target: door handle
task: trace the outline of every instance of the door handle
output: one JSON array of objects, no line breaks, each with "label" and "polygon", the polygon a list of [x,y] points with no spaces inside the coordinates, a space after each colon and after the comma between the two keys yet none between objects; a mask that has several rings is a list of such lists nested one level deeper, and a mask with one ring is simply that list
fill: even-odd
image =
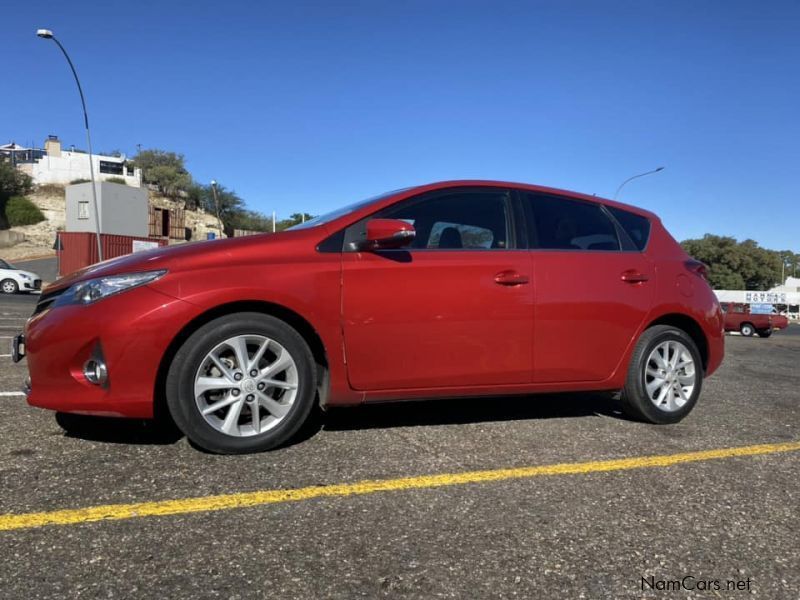
[{"label": "door handle", "polygon": [[514,270],[505,270],[507,271],[502,271],[496,274],[494,278],[495,283],[500,285],[511,286],[525,284],[529,283],[529,277]]},{"label": "door handle", "polygon": [[640,283],[645,282],[649,280],[649,275],[640,272],[634,269],[629,270],[625,271],[621,274],[621,278],[624,282],[631,283]]}]

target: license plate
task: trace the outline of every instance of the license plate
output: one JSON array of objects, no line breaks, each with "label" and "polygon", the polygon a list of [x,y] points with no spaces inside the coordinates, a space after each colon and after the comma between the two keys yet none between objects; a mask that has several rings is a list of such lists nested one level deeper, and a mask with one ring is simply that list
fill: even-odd
[{"label": "license plate", "polygon": [[24,335],[20,334],[13,338],[12,345],[12,358],[13,362],[17,363],[25,357],[26,350],[25,345],[25,340]]}]

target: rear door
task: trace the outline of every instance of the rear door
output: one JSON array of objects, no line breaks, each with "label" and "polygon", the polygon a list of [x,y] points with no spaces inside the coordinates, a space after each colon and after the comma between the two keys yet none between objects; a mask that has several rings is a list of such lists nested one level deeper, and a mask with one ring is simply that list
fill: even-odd
[{"label": "rear door", "polygon": [[526,210],[536,289],[534,355],[534,382],[591,382],[604,380],[614,372],[651,306],[655,287],[653,265],[605,208],[598,203],[545,194],[522,192],[522,199]]},{"label": "rear door", "polygon": [[[531,258],[527,250],[516,248],[509,190],[497,188],[464,188],[439,191],[405,200],[371,217],[402,219],[412,223],[418,233],[408,249],[371,252],[344,251],[343,256],[342,318],[348,374],[352,387],[361,390],[381,390],[513,384],[531,382],[533,296],[531,281]],[[367,219],[347,229],[345,242],[361,239]]]}]

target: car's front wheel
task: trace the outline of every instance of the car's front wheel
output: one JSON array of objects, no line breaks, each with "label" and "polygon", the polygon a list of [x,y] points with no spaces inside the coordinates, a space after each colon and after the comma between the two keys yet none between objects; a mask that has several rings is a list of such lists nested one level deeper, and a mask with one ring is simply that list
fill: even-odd
[{"label": "car's front wheel", "polygon": [[0,284],[0,292],[7,294],[14,294],[18,292],[19,288],[17,282],[12,279],[4,279]]},{"label": "car's front wheel", "polygon": [[763,330],[758,330],[758,336],[762,338],[767,338],[771,336],[773,332],[771,329],[761,329]]},{"label": "car's front wheel", "polygon": [[621,396],[625,412],[634,419],[657,424],[675,423],[684,418],[693,408],[700,394],[703,380],[703,368],[701,358],[694,342],[682,329],[664,325],[657,325],[646,330],[641,336],[633,353],[625,386]]},{"label": "car's front wheel", "polygon": [[750,337],[754,335],[755,329],[753,325],[749,323],[743,323],[740,328],[740,332],[742,336]]},{"label": "car's front wheel", "polygon": [[193,443],[211,452],[230,454],[264,451],[284,443],[298,430],[307,417],[313,405],[316,387],[315,364],[309,347],[298,333],[283,321],[260,313],[237,313],[217,319],[201,327],[189,337],[176,354],[169,369],[166,384],[167,405],[177,425]]}]

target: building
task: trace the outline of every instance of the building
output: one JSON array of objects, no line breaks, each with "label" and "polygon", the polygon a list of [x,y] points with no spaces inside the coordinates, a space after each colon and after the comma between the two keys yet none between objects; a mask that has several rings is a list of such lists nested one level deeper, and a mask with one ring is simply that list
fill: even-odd
[{"label": "building", "polygon": [[775,287],[770,290],[770,292],[789,292],[800,293],[800,277],[793,277],[789,276],[786,280],[784,284]]},{"label": "building", "polygon": [[[99,215],[99,233],[128,236],[148,237],[149,225],[149,208],[148,195],[145,189],[99,181],[96,185],[97,201],[97,211]],[[92,182],[69,185],[66,189],[66,210],[65,219],[67,232],[83,232],[94,233],[97,229],[95,214],[93,205]]]},{"label": "building", "polygon": [[[53,184],[68,185],[75,180],[91,180],[89,156],[86,152],[74,149],[64,150],[58,137],[51,135],[45,142],[43,149],[25,148],[12,142],[0,147],[0,155],[6,156],[14,166],[31,176],[35,184]],[[127,185],[134,187],[142,187],[141,170],[134,167],[125,156],[109,156],[94,154],[90,157],[94,166],[95,178],[99,181],[105,181],[111,178],[123,179]]]},{"label": "building", "polygon": [[788,277],[783,285],[777,286],[767,291],[729,290],[713,290],[719,301],[725,303],[764,304],[772,305],[779,311],[794,319],[800,319],[800,278]]}]

